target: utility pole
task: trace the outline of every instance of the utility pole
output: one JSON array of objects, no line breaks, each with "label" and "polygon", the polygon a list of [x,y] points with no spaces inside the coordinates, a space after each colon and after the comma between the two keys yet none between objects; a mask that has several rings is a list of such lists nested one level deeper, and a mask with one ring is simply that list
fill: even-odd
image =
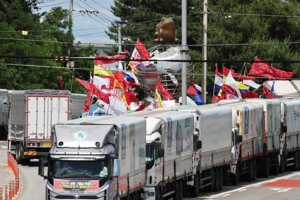
[{"label": "utility pole", "polygon": [[203,7],[203,39],[202,56],[203,61],[204,59],[202,70],[203,73],[202,78],[202,96],[204,101],[206,102],[206,98],[207,82],[207,47],[207,12],[207,8],[208,0],[204,0]]},{"label": "utility pole", "polygon": [[[69,24],[68,31],[69,39],[70,41],[68,42],[73,42],[72,39],[72,25],[73,21],[72,17],[73,11],[73,0],[70,0],[69,9]],[[69,46],[68,53],[70,57],[71,51],[71,44],[69,44]]]},{"label": "utility pole", "polygon": [[182,59],[184,60],[182,63],[182,105],[186,105],[187,103],[187,99],[186,95],[187,91],[187,74],[186,69],[187,64],[186,62],[187,58],[186,54],[188,49],[187,48],[187,0],[182,0],[182,38]]},{"label": "utility pole", "polygon": [[[119,25],[118,30],[118,43],[119,47],[118,51],[119,55],[122,51],[122,48],[121,44],[122,46],[121,32],[121,28]],[[121,70],[123,70],[123,65],[122,61],[119,61],[118,69]]]}]

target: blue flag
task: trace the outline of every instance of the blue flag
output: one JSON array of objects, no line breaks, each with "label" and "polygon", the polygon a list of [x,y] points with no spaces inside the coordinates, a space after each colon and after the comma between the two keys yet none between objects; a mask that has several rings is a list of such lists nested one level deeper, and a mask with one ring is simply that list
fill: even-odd
[{"label": "blue flag", "polygon": [[196,104],[200,103],[201,105],[205,105],[206,103],[204,101],[196,91],[194,98],[195,103],[198,103]]}]

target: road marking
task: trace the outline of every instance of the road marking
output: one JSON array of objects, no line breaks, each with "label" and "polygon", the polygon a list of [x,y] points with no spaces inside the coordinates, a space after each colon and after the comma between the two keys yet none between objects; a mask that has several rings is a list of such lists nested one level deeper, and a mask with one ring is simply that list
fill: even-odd
[{"label": "road marking", "polygon": [[230,195],[232,194],[226,194],[221,197],[231,196]]},{"label": "road marking", "polygon": [[270,190],[277,191],[278,193],[287,192],[293,188],[283,188],[285,189],[279,188],[270,188]]},{"label": "road marking", "polygon": [[7,147],[5,146],[0,146],[0,149],[7,149]]},{"label": "road marking", "polygon": [[[245,189],[253,187],[257,187],[264,184],[269,183],[282,179],[287,179],[295,176],[299,176],[300,174],[300,172],[294,172],[291,174],[275,178],[271,180],[268,180],[257,183],[251,184],[250,185],[235,189],[225,192],[224,192],[214,195],[209,196],[208,198],[212,198],[212,199],[214,198],[221,197],[226,194],[231,194],[231,193],[240,191],[241,189]],[[204,198],[202,197],[197,197],[200,198]]]}]

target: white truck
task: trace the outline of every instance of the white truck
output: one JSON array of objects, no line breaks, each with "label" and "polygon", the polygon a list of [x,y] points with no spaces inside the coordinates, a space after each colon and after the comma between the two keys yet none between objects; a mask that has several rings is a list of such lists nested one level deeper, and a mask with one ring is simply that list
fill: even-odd
[{"label": "white truck", "polygon": [[56,123],[69,120],[70,116],[70,103],[71,93],[66,90],[49,90],[41,89],[39,90],[11,90],[9,96],[9,103],[8,134],[8,151],[15,155],[17,162],[20,163],[27,161],[33,158],[38,158],[47,155],[52,143],[50,139],[51,133],[51,127]]},{"label": "white truck", "polygon": [[236,136],[241,137],[237,143],[233,141],[238,139],[236,138],[232,141],[236,144],[234,149],[235,155],[236,170],[235,177],[232,178],[232,184],[237,185],[240,178],[243,178],[249,181],[253,181],[256,179],[257,171],[257,162],[262,163],[263,147],[263,142],[262,144],[263,136],[263,106],[261,103],[237,101],[238,102],[226,101],[220,101],[217,106],[227,106],[231,107],[232,111],[232,129]]},{"label": "white truck", "polygon": [[193,130],[194,134],[194,156],[193,171],[194,177],[188,182],[193,196],[198,196],[199,192],[199,189],[205,189],[211,191],[215,191],[222,190],[223,182],[227,181],[228,169],[235,173],[235,163],[233,163],[233,159],[232,148],[235,146],[232,143],[232,135],[231,130],[232,118],[231,107],[218,107],[215,105],[205,105],[201,106],[181,106],[170,108],[171,110],[184,111],[192,113],[194,117],[195,129]]},{"label": "white truck", "polygon": [[280,169],[281,162],[280,158],[282,157],[280,150],[282,146],[282,142],[281,137],[282,139],[281,122],[281,102],[277,99],[246,99],[246,102],[251,102],[262,103],[264,111],[263,118],[263,138],[262,136],[263,153],[261,162],[263,163],[261,169],[258,169],[258,176],[268,177],[271,170],[277,175]]},{"label": "white truck", "polygon": [[147,120],[146,151],[146,182],[145,184],[143,198],[148,199],[157,199],[172,198],[178,200],[182,200],[184,188],[188,181],[193,179],[193,142],[194,118],[192,114],[187,112],[182,112],[163,110],[159,109],[152,111],[143,111],[129,114],[125,116],[136,116],[143,117]]},{"label": "white truck", "polygon": [[280,99],[281,103],[281,115],[282,131],[282,135],[281,139],[282,143],[281,150],[280,155],[281,153],[281,171],[284,172],[287,167],[292,168],[297,171],[300,170],[300,131],[299,133],[300,127],[300,103],[299,99]]},{"label": "white truck", "polygon": [[0,138],[5,139],[6,139],[7,135],[8,123],[8,113],[9,109],[8,102],[8,95],[9,91],[6,89],[0,89]]},{"label": "white truck", "polygon": [[72,93],[71,96],[71,118],[69,119],[76,119],[81,117],[82,115],[83,110],[85,102],[85,101],[87,94]]},{"label": "white truck", "polygon": [[[109,200],[118,199],[140,199],[145,184],[146,158],[146,121],[143,117],[105,116],[89,116],[68,121],[64,123],[58,123],[53,126],[52,131],[52,146],[47,159],[41,158],[39,164],[39,174],[47,179],[46,188],[46,200],[65,199],[105,199]],[[44,166],[47,162],[48,170],[47,176],[44,176]]]}]

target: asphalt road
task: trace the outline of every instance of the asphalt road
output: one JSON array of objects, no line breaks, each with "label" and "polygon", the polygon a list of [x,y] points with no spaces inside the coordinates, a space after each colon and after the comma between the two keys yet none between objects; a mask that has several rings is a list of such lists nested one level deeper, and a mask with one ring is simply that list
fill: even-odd
[{"label": "asphalt road", "polygon": [[[242,182],[237,186],[223,186],[223,190],[220,192],[209,193],[205,192],[201,193],[197,198],[185,198],[183,199],[196,200],[254,200],[264,200],[268,199],[275,200],[300,200],[300,171],[296,172],[289,171],[279,175],[280,176],[270,176],[268,179],[264,178],[257,178],[255,182]],[[38,175],[38,160],[32,160],[29,164],[23,165],[19,165],[21,176],[22,185],[21,192],[17,199],[22,200],[45,200],[45,186],[46,182],[43,178]],[[6,154],[6,141],[0,141],[0,157],[3,158]]]}]

